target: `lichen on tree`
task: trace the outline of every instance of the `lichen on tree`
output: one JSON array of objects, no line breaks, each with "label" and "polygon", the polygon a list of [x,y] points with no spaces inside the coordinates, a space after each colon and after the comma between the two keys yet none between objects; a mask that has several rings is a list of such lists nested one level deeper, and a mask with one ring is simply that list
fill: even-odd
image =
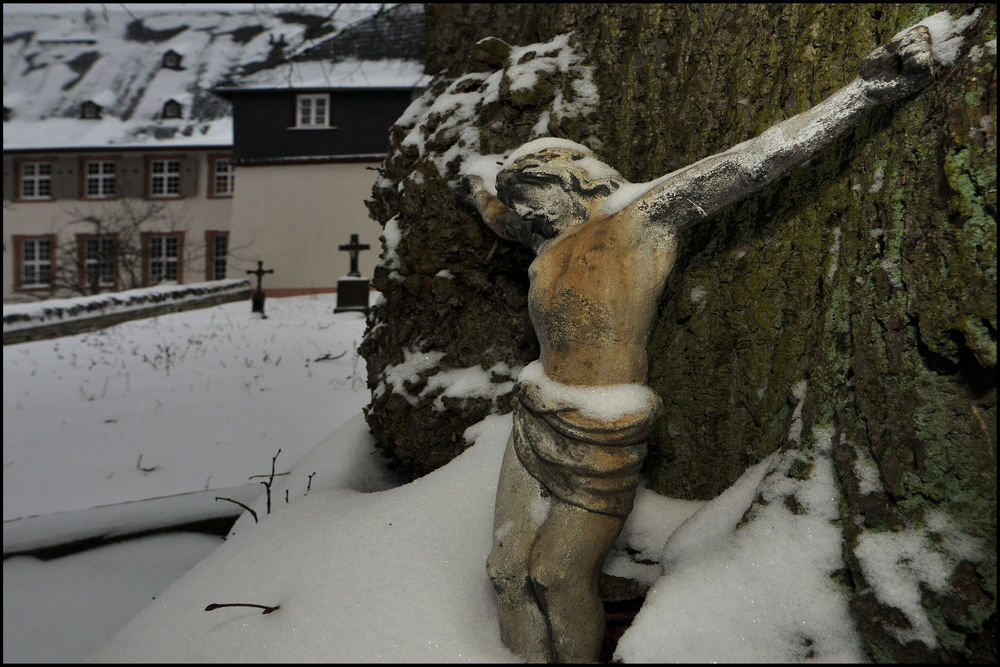
[{"label": "lichen on tree", "polygon": [[[449,129],[447,113],[414,114],[425,126],[401,124],[391,130],[390,153],[370,204],[374,218],[399,230],[393,262],[377,269],[374,284],[383,293],[362,348],[376,399],[366,415],[380,445],[411,478],[438,468],[466,448],[463,429],[495,410],[507,411],[509,397],[455,399],[424,391],[434,373],[470,367],[508,369],[494,378],[499,389],[538,353],[525,308],[527,251],[494,237],[450,189],[462,162],[441,157],[476,140],[478,154],[502,154],[544,132],[588,145],[632,182],[644,182],[753,137],[772,125],[811,107],[856,76],[860,58],[907,26],[945,9],[955,18],[976,16],[962,30],[955,57],[926,91],[875,112],[852,132],[768,188],[688,232],[651,336],[649,380],[667,408],[653,438],[645,472],[653,489],[672,496],[706,500],[726,489],[746,468],[782,448],[811,449],[814,428],[832,428],[846,566],[843,578],[860,628],[876,660],[995,660],[996,424],[996,96],[995,7],[971,5],[428,5],[431,48],[426,71],[435,76],[423,105],[449,94],[482,96],[472,118]],[[880,597],[864,555],[875,535],[903,536],[920,536],[951,568],[946,587],[914,583],[934,640],[914,639],[907,615]],[[490,76],[512,68],[511,50],[570,34],[569,46],[583,58],[566,71],[551,71],[526,90],[497,85],[497,98],[486,100],[481,87]],[[417,404],[384,387],[385,374],[409,353],[444,353],[405,386]],[[553,114],[556,99],[572,99],[586,67],[601,103],[583,113]],[[958,535],[983,546],[977,551],[948,550]],[[417,127],[420,145],[404,141]],[[788,439],[795,420],[800,442]]]}]

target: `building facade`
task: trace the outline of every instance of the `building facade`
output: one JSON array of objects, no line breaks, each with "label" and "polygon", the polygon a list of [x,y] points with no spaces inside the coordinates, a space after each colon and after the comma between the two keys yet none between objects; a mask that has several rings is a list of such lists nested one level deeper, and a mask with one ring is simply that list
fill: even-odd
[{"label": "building facade", "polygon": [[[274,296],[330,291],[347,271],[347,257],[337,249],[355,233],[376,249],[380,230],[364,206],[386,149],[387,131],[420,86],[425,42],[420,5],[376,11],[372,6],[337,5],[333,12],[273,14],[184,10],[163,14],[106,13],[101,17],[84,10],[82,16],[4,15],[3,294],[5,303],[153,285],[241,277],[260,260],[275,271],[264,287]],[[373,33],[401,45],[398,30],[418,32],[419,55],[392,59],[376,51],[354,53],[344,71],[343,44],[357,47],[359,36]],[[319,79],[289,84],[286,74],[318,71]],[[378,251],[362,254],[362,273],[372,271]]]},{"label": "building facade", "polygon": [[66,150],[18,151],[3,155],[4,232],[4,301],[19,301],[155,285],[225,279],[227,266],[229,230],[235,186],[230,145],[197,147],[180,147],[163,150]]},{"label": "building facade", "polygon": [[422,71],[427,48],[422,5],[398,5],[360,21],[319,43],[292,54],[282,62],[250,74],[214,91],[232,102],[234,113],[233,163],[242,188],[234,203],[231,230],[234,251],[231,256],[230,277],[238,277],[261,261],[276,272],[268,277],[267,294],[278,296],[335,291],[338,280],[349,273],[349,257],[338,249],[355,235],[372,250],[359,254],[360,275],[370,277],[378,260],[380,226],[370,219],[364,200],[370,195],[387,148],[389,128],[419,94],[427,80]]}]

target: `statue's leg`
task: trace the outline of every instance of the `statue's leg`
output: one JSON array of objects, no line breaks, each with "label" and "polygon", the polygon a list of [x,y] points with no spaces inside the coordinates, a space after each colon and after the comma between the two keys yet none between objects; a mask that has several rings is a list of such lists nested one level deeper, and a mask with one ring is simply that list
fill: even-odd
[{"label": "statue's leg", "polygon": [[487,571],[497,593],[501,638],[507,647],[530,662],[552,662],[552,655],[548,625],[535,597],[529,578],[529,564],[533,545],[537,537],[539,527],[530,508],[547,502],[548,493],[541,484],[525,471],[513,449],[513,433],[504,455],[498,486],[495,509],[493,549],[487,561]]},{"label": "statue's leg", "polygon": [[616,517],[588,511],[553,498],[552,507],[531,553],[531,581],[549,623],[555,661],[575,663],[599,661],[606,628],[606,617],[598,592],[601,568],[625,521],[625,517]]}]

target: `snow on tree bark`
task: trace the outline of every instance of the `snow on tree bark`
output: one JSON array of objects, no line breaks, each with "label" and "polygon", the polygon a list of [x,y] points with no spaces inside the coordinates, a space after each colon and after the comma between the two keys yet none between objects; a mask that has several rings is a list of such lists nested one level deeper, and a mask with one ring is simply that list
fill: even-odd
[{"label": "snow on tree bark", "polygon": [[[813,428],[833,427],[844,536],[845,578],[859,626],[877,660],[995,660],[996,426],[996,86],[995,7],[987,4],[963,32],[956,58],[923,93],[881,109],[811,162],[688,233],[649,342],[649,383],[666,402],[645,469],[651,487],[672,496],[707,499],[727,488],[743,470],[780,448],[810,448]],[[541,43],[571,31],[574,50],[585,55],[601,102],[592,113],[555,115],[553,101],[573,94],[573,74],[541,75],[530,91],[501,86],[498,98],[477,108],[478,153],[503,153],[535,137],[540,119],[546,133],[587,144],[632,182],[643,182],[754,137],[775,123],[811,107],[855,77],[860,58],[904,28],[946,8],[955,19],[972,14],[976,5],[431,5],[427,5],[431,47],[427,65],[435,95],[471,74],[488,75],[510,65],[504,44]],[[404,141],[413,128],[403,125],[391,130],[390,154],[369,206],[375,218],[399,233],[373,280],[386,299],[375,307],[363,348],[374,398],[366,417],[385,452],[412,478],[441,466],[465,448],[463,430],[493,410],[509,410],[508,381],[539,353],[526,310],[528,252],[494,237],[448,187],[459,167],[437,159],[468,138],[425,126],[420,150]],[[947,569],[946,585],[909,573],[932,636],[916,634],[914,621],[885,595],[871,552],[880,535],[927,545]],[[493,370],[496,396],[438,399],[440,391],[425,391],[434,373],[477,366]],[[386,373],[417,353],[431,353],[434,361],[392,386]],[[908,567],[903,551],[885,569]],[[447,116],[423,116],[423,121],[447,124]],[[471,91],[482,79],[463,83]]]}]

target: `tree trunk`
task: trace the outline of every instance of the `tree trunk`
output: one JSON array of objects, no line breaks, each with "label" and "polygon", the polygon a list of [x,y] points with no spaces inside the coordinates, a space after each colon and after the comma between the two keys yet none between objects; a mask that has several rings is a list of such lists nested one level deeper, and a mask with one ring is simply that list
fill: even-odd
[{"label": "tree trunk", "polygon": [[[987,4],[966,29],[954,65],[941,67],[935,83],[915,96],[877,110],[852,132],[775,184],[688,231],[649,342],[649,381],[667,407],[652,441],[645,472],[653,489],[675,497],[710,499],[734,482],[744,469],[782,447],[809,447],[812,428],[833,427],[852,609],[876,660],[995,660],[996,426],[996,86],[995,7]],[[581,115],[550,115],[546,133],[586,143],[631,181],[642,183],[755,136],[776,123],[814,105],[855,77],[862,57],[902,29],[945,8],[956,18],[973,12],[974,5],[444,5],[429,5],[431,96],[472,72],[492,72],[511,65],[501,44],[476,42],[490,35],[517,46],[543,42],[570,31],[576,52],[586,56],[601,102]],[[538,352],[526,311],[528,252],[496,238],[446,185],[457,177],[457,165],[433,161],[455,145],[455,132],[433,131],[449,112],[418,116],[400,119],[370,209],[387,230],[387,248],[374,282],[383,295],[363,345],[373,397],[367,420],[387,454],[412,478],[438,468],[466,448],[463,430],[492,412],[508,410],[510,381]],[[857,553],[864,534],[912,535],[927,538],[949,570],[948,589],[920,584],[919,599],[937,639],[908,639],[908,617],[880,598]],[[480,153],[499,153],[527,141],[557,99],[570,98],[579,69],[540,77],[530,94],[501,91],[499,100],[477,108]],[[442,397],[435,374],[471,367],[493,382],[477,396]]]}]

